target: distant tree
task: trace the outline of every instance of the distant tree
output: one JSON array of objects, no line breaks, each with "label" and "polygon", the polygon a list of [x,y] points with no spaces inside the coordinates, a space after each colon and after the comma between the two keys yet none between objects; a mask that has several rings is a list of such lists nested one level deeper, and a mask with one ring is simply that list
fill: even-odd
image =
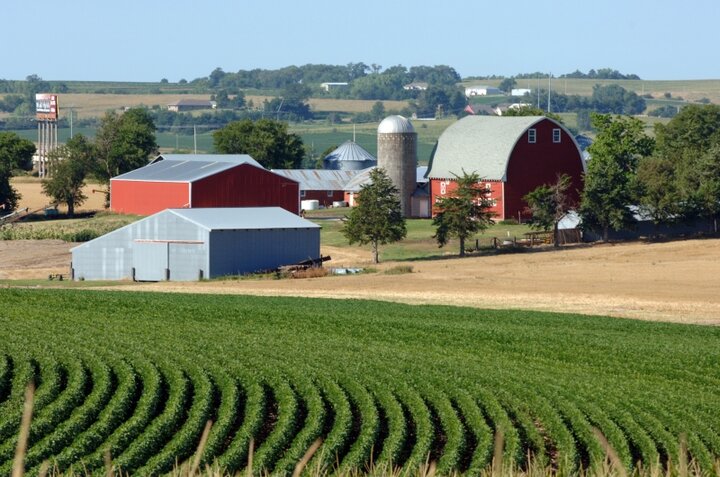
[{"label": "distant tree", "polygon": [[636,168],[640,157],[648,156],[652,153],[654,145],[653,139],[645,135],[643,124],[635,118],[596,114],[592,114],[593,127],[598,131],[596,139],[588,149],[592,158],[589,162],[585,176],[584,188],[579,212],[585,227],[602,231],[603,240],[608,241],[610,229],[619,230],[632,224],[634,220],[630,206],[636,203],[637,193]]},{"label": "distant tree", "polygon": [[215,88],[220,85],[220,81],[224,78],[226,74],[221,68],[217,67],[210,74],[208,78],[208,86],[211,88]]},{"label": "distant tree", "polygon": [[95,143],[96,160],[93,173],[102,184],[109,184],[111,178],[115,176],[143,166],[148,164],[150,157],[158,153],[158,147],[155,135],[156,127],[148,111],[142,108],[133,108],[121,114],[109,112],[102,118],[96,134]]},{"label": "distant tree", "polygon": [[23,96],[14,94],[12,95],[6,95],[0,102],[0,111],[7,112],[13,112],[22,104],[24,100]]},{"label": "distant tree", "polygon": [[592,128],[591,122],[590,111],[586,109],[581,109],[576,112],[577,120],[577,126],[578,130],[583,131],[588,131]]},{"label": "distant tree", "polygon": [[516,86],[517,82],[514,78],[510,77],[505,79],[500,83],[498,88],[506,93],[510,94],[512,90]]},{"label": "distant tree", "polygon": [[593,86],[592,100],[595,111],[601,113],[608,113],[632,115],[641,113],[645,110],[646,106],[645,100],[634,92],[628,91],[616,84],[606,86],[598,85]]},{"label": "distant tree", "polygon": [[184,85],[188,83],[189,82],[185,79],[183,78],[178,81],[178,84],[180,84]]},{"label": "distant tree", "polygon": [[357,243],[362,245],[371,244],[372,249],[373,263],[379,263],[379,246],[401,240],[406,236],[407,232],[405,219],[402,214],[401,205],[398,191],[383,168],[375,168],[370,173],[370,182],[362,186],[357,199],[358,203],[345,218],[344,224],[341,231],[351,245]]},{"label": "distant tree", "polygon": [[562,117],[557,114],[553,113],[548,113],[542,109],[531,106],[522,106],[518,108],[510,108],[503,112],[503,116],[517,117],[518,116],[545,116],[550,118],[562,124],[563,122]]},{"label": "distant tree", "polygon": [[552,229],[553,235],[554,246],[559,248],[559,233],[558,224],[576,204],[572,202],[568,193],[572,183],[571,177],[565,173],[559,176],[554,184],[547,184],[538,187],[526,195],[524,199],[527,203],[532,214],[530,222],[531,228],[547,231]]},{"label": "distant tree", "polygon": [[161,84],[168,84],[169,82],[167,78],[162,78],[160,81]]},{"label": "distant tree", "polygon": [[457,86],[446,87],[430,86],[426,90],[421,92],[417,100],[416,105],[417,115],[424,117],[434,117],[438,116],[438,111],[445,113],[460,114],[464,109],[467,104],[467,99]]},{"label": "distant tree", "polygon": [[227,154],[248,154],[266,168],[297,168],[301,165],[305,152],[301,138],[296,134],[288,132],[288,127],[286,123],[268,119],[262,119],[254,122],[248,119],[233,122],[213,133],[214,147],[217,152]]},{"label": "distant tree", "polygon": [[465,244],[466,240],[491,225],[493,214],[490,210],[492,206],[491,200],[487,198],[488,191],[479,184],[481,179],[477,173],[468,173],[464,171],[462,176],[455,175],[457,187],[451,195],[438,199],[434,206],[437,212],[432,224],[437,228],[434,237],[441,248],[452,238],[458,238],[460,246],[459,256],[465,256]]},{"label": "distant tree", "polygon": [[0,163],[7,167],[10,174],[15,170],[23,170],[28,171],[32,169],[32,155],[36,152],[36,148],[33,142],[23,138],[13,132],[0,132]]},{"label": "distant tree", "polygon": [[637,178],[639,190],[639,205],[644,214],[652,218],[654,224],[669,224],[682,219],[682,209],[673,162],[656,154],[651,156],[640,158],[637,170]]},{"label": "distant tree", "polygon": [[94,148],[92,143],[81,134],[74,136],[64,145],[56,149],[51,153],[50,163],[51,177],[42,181],[42,189],[44,194],[52,198],[55,203],[68,205],[68,216],[73,217],[76,206],[82,205],[87,198],[83,192],[86,177],[94,156]]},{"label": "distant tree", "polygon": [[677,115],[679,110],[678,106],[669,105],[665,105],[648,112],[648,116],[654,117],[671,118]]},{"label": "distant tree", "polygon": [[707,190],[704,183],[713,180],[713,151],[720,146],[720,105],[698,105],[694,104],[683,107],[677,115],[666,124],[657,124],[654,129],[657,140],[657,156],[671,169],[672,185],[667,191],[670,195],[664,202],[675,201],[683,207],[680,213],[683,219],[691,220],[698,217],[707,217],[714,216],[714,209],[711,203],[707,201]]},{"label": "distant tree", "polygon": [[21,197],[19,193],[11,186],[10,181],[14,171],[20,169],[29,171],[32,167],[32,156],[35,151],[35,145],[30,141],[22,138],[14,132],[0,132],[0,216],[15,209]]},{"label": "distant tree", "polygon": [[696,167],[698,186],[695,196],[694,201],[698,204],[699,214],[702,217],[713,220],[714,226],[714,231],[718,233],[718,215],[720,215],[720,144],[715,144],[704,154],[700,157]]},{"label": "distant tree", "polygon": [[373,120],[377,121],[382,119],[386,116],[386,112],[383,101],[376,101],[373,106],[370,112],[371,116],[372,116]]},{"label": "distant tree", "polygon": [[15,210],[18,202],[22,196],[10,185],[11,172],[10,168],[0,160],[0,216]]}]

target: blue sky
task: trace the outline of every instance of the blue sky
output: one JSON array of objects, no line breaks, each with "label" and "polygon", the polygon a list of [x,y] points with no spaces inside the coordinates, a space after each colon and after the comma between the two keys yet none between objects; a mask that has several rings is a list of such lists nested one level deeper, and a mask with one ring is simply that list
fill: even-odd
[{"label": "blue sky", "polygon": [[339,64],[362,62],[387,67],[399,64],[407,66],[449,64],[464,77],[476,75],[505,75],[541,71],[556,75],[607,67],[649,79],[720,79],[719,51],[720,0],[547,0],[543,1],[423,0],[307,0],[234,0],[10,0],[3,6],[2,51],[0,63],[0,79],[22,79],[33,73],[47,80],[173,81],[207,76],[217,66],[227,72],[258,68],[270,69],[310,63]]}]

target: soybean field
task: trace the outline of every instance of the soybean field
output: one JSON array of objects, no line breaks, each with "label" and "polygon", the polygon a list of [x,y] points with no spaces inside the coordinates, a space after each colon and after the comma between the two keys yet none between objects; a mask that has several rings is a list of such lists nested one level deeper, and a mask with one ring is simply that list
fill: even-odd
[{"label": "soybean field", "polygon": [[714,472],[720,452],[720,329],[586,316],[517,311],[492,311],[443,306],[414,306],[371,301],[65,290],[0,289],[0,474],[10,474],[28,381],[36,383],[35,403],[25,463],[27,470],[36,474],[44,460],[60,469],[104,473],[103,458],[108,452],[115,466],[129,473],[155,476],[193,457],[207,421],[213,422],[201,459],[229,472],[246,471],[252,441],[252,472],[288,475],[314,441],[323,440],[307,467],[327,472],[363,472],[378,466],[411,470],[435,461],[438,474],[463,473],[475,476],[492,464],[496,437],[502,435],[501,462],[519,470],[534,465],[560,475],[601,467],[609,445],[626,470],[691,460],[706,472]]}]

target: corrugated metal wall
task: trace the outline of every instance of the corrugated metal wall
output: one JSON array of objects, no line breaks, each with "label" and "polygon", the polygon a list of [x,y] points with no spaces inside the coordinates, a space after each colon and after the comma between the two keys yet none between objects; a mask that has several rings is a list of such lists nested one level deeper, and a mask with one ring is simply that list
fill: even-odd
[{"label": "corrugated metal wall", "polygon": [[276,206],[298,215],[300,210],[299,187],[298,183],[277,174],[245,164],[197,181],[192,184],[192,208],[215,207],[243,207]]},{"label": "corrugated metal wall", "polygon": [[[79,246],[72,250],[72,262],[75,279],[99,280],[104,279],[110,280],[131,279],[132,275],[134,250],[138,243],[152,243],[152,241],[190,241],[202,243],[187,244],[170,243],[170,262],[171,280],[197,280],[201,269],[207,277],[208,265],[208,234],[207,230],[179,217],[171,212],[165,211],[134,223]],[[165,260],[161,263],[168,263],[166,250],[157,260]],[[167,247],[166,243],[161,243],[153,253],[163,247]],[[149,267],[154,265],[146,261],[142,262]],[[145,278],[151,280],[155,278]]]},{"label": "corrugated metal wall", "polygon": [[234,275],[248,273],[260,270],[270,270],[282,265],[288,265],[309,259],[315,259],[320,257],[320,228],[313,229],[275,229],[210,231],[210,276],[214,277],[226,275]]},{"label": "corrugated metal wall", "polygon": [[155,182],[111,180],[111,210],[121,213],[144,215],[150,215],[168,208],[181,208],[189,206],[190,198],[190,188],[189,183]]}]

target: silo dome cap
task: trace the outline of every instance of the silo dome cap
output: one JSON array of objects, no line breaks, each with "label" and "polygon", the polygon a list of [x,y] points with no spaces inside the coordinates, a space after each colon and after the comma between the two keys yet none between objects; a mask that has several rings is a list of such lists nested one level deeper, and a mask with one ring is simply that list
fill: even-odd
[{"label": "silo dome cap", "polygon": [[378,125],[378,134],[393,133],[413,133],[415,132],[411,122],[405,117],[397,115],[393,115],[386,118]]}]

